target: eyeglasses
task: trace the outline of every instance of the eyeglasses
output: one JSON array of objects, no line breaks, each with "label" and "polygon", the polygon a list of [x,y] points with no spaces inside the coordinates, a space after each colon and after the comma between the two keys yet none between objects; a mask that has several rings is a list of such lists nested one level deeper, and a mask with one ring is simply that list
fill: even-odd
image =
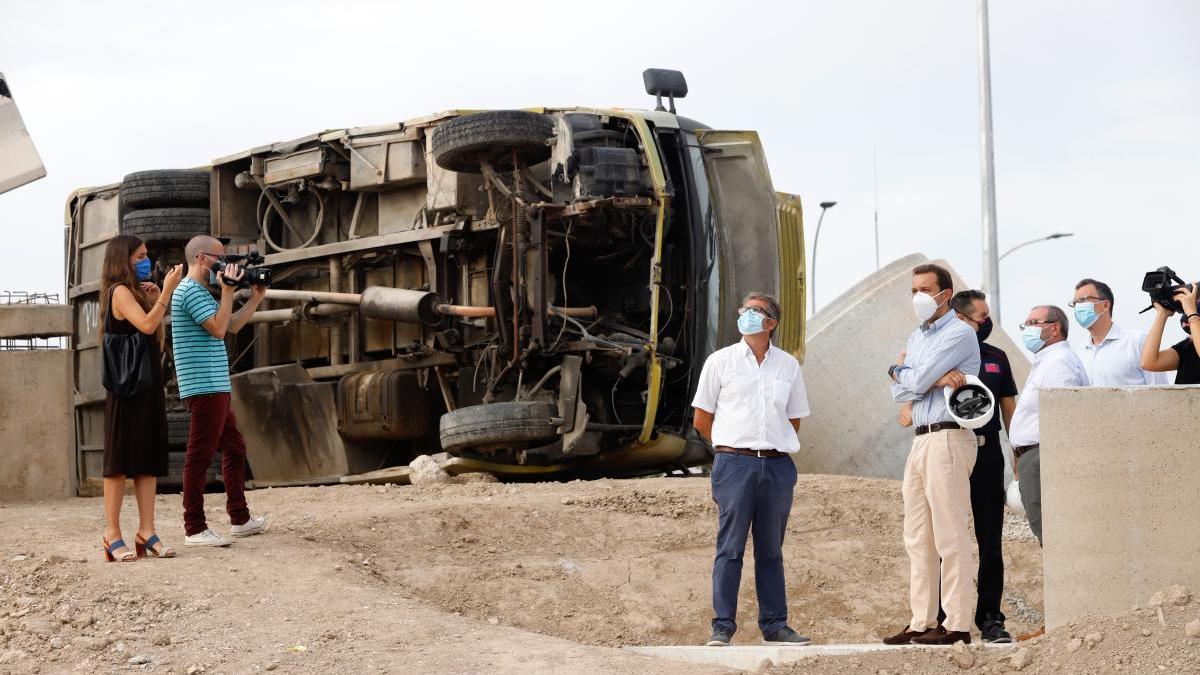
[{"label": "eyeglasses", "polygon": [[1031,321],[1027,321],[1019,325],[1019,328],[1023,330],[1029,327],[1036,327],[1059,323],[1057,321],[1051,320],[1033,320]]},{"label": "eyeglasses", "polygon": [[737,310],[739,316],[746,314],[748,312],[755,312],[766,318],[776,319],[764,309],[757,307],[742,307]]},{"label": "eyeglasses", "polygon": [[1104,301],[1106,300],[1106,298],[1091,296],[1087,296],[1080,298],[1076,299],[1068,303],[1068,307],[1075,308],[1077,304],[1082,303],[1092,303]]}]

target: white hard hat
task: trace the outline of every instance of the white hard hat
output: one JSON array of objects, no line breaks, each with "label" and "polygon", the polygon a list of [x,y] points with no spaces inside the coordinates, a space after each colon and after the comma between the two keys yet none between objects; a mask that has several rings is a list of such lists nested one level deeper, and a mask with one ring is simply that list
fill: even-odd
[{"label": "white hard hat", "polygon": [[1024,506],[1021,498],[1018,480],[1014,480],[1008,484],[1006,491],[1006,506],[1016,514],[1024,516],[1025,512]]},{"label": "white hard hat", "polygon": [[965,429],[978,429],[987,424],[993,417],[995,406],[995,398],[992,393],[976,376],[967,375],[964,384],[958,388],[946,387],[944,389],[946,403],[953,420]]}]

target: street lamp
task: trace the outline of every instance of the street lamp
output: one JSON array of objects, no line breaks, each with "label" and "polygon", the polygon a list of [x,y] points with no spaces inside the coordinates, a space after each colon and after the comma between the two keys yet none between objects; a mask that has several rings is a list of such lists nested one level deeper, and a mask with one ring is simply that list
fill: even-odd
[{"label": "street lamp", "polygon": [[814,314],[817,310],[817,305],[815,289],[815,278],[817,254],[817,248],[821,226],[826,210],[836,205],[837,201],[826,201],[820,203],[821,211],[816,232],[814,239],[814,243],[811,269],[809,275],[809,284],[811,288],[811,293],[813,309]]},{"label": "street lamp", "polygon": [[1069,237],[1073,236],[1073,233],[1055,233],[1050,235],[1033,239],[1014,246],[999,256],[998,260],[1001,260],[1010,254],[1019,249],[1032,244],[1040,242]]}]

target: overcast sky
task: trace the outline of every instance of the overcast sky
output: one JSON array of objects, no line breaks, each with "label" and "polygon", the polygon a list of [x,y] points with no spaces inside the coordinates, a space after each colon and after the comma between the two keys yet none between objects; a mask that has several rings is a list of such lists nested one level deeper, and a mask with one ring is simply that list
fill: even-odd
[{"label": "overcast sky", "polygon": [[[0,9],[0,63],[49,172],[48,178],[0,196],[0,290],[63,290],[63,203],[73,188],[117,181],[131,171],[199,165],[243,149],[327,129],[391,122],[458,107],[500,108],[551,105],[653,107],[640,81],[644,67],[678,68],[686,74],[691,94],[677,103],[681,113],[717,128],[759,130],[777,188],[805,199],[810,251],[821,200],[839,201],[824,219],[817,273],[822,305],[873,270],[874,156],[878,157],[878,209],[882,263],[916,251],[947,259],[972,284],[981,276],[976,4],[969,0],[743,3],[654,1],[590,3],[540,2],[122,2],[120,12],[93,2],[6,2]],[[1001,250],[1034,237],[1064,230],[1075,237],[1027,247],[1001,264],[1004,326],[1012,335],[1032,304],[1068,302],[1079,277],[1092,276],[1111,283],[1117,295],[1116,321],[1145,329],[1150,324],[1139,282],[1144,272],[1168,264],[1189,278],[1200,278],[1200,166],[1200,2],[1189,0],[998,1],[990,5],[998,223]],[[1176,323],[1167,338],[1182,336]]]}]

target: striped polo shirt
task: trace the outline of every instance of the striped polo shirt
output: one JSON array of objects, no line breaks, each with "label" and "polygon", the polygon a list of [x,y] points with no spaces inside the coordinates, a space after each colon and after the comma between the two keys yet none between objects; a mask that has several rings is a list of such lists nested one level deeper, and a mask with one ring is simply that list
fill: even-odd
[{"label": "striped polo shirt", "polygon": [[219,305],[206,288],[189,277],[185,277],[174,292],[171,303],[173,351],[180,398],[184,399],[199,395],[231,392],[228,359],[224,341],[213,337],[201,324],[218,313]]}]

